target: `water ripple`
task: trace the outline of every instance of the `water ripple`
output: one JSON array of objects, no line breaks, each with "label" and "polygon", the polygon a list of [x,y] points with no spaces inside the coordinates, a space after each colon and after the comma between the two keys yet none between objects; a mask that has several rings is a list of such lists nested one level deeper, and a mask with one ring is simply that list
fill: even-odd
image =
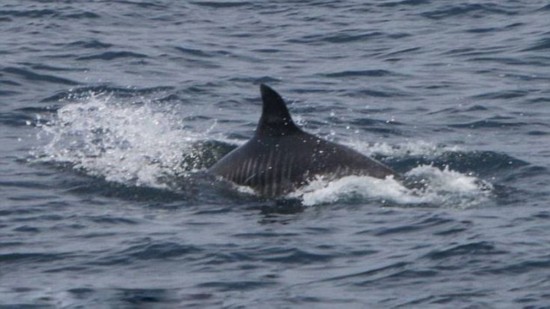
[{"label": "water ripple", "polygon": [[75,81],[53,75],[39,74],[35,72],[25,68],[11,67],[4,67],[0,72],[16,76],[16,79],[23,81],[23,80],[35,82],[45,82],[50,83],[67,85],[72,86],[80,84]]},{"label": "water ripple", "polygon": [[432,19],[439,20],[449,18],[454,18],[459,17],[463,15],[467,15],[471,16],[475,18],[481,18],[487,15],[502,15],[511,16],[517,14],[514,10],[506,8],[504,6],[496,4],[485,4],[469,3],[467,4],[463,4],[446,6],[443,8],[423,13],[422,16]]},{"label": "water ripple", "polygon": [[108,52],[86,56],[81,56],[76,58],[76,60],[84,61],[85,60],[106,60],[108,61],[117,59],[122,58],[137,58],[135,59],[149,58],[148,56],[144,54],[126,51],[117,51],[119,52],[112,51],[108,51]]},{"label": "water ripple", "polygon": [[479,257],[483,255],[503,255],[507,253],[507,251],[497,249],[495,245],[491,243],[482,241],[483,242],[475,242],[464,244],[459,244],[443,249],[439,250],[435,250],[427,254],[427,258],[434,260],[443,260],[454,257],[459,256]]}]

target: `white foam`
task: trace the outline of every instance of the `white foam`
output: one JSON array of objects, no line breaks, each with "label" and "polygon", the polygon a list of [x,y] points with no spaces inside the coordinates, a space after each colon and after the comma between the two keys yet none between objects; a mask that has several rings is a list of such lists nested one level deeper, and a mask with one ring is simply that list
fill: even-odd
[{"label": "white foam", "polygon": [[390,177],[383,179],[378,179],[366,176],[349,176],[333,181],[329,181],[319,178],[289,196],[296,198],[300,198],[304,204],[309,206],[339,202],[356,202],[377,201],[384,205],[421,206],[456,208],[467,208],[476,206],[487,201],[490,196],[492,188],[490,184],[486,183],[471,175],[467,175],[447,169],[441,170],[432,166],[419,166],[406,173],[406,177],[412,177],[424,185],[420,188],[407,188],[398,181]]},{"label": "white foam", "polygon": [[103,177],[108,181],[140,186],[166,187],[159,179],[164,176],[178,174],[193,168],[182,164],[182,154],[188,152],[193,142],[203,139],[208,132],[200,134],[183,129],[180,120],[175,118],[174,113],[163,111],[155,111],[148,102],[140,103],[125,102],[109,96],[91,94],[90,96],[77,102],[68,103],[57,111],[56,116],[46,124],[41,126],[40,138],[49,138],[49,142],[36,154],[39,159],[51,162],[69,163],[77,169],[84,170],[87,174]]},{"label": "white foam", "polygon": [[392,178],[380,179],[364,176],[347,176],[336,180],[328,181],[322,178],[318,178],[310,183],[306,186],[289,195],[292,197],[302,199],[304,205],[310,206],[315,205],[332,203],[360,198],[358,199],[363,200],[404,195],[407,189]]}]

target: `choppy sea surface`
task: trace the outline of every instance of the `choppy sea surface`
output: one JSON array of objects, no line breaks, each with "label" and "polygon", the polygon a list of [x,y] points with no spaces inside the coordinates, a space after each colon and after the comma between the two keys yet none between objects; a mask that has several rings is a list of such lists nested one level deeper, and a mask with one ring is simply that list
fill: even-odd
[{"label": "choppy sea surface", "polygon": [[[309,1],[72,1],[2,0],[0,12],[0,308],[516,308],[550,308],[550,3],[545,0],[463,1],[441,0]],[[258,84],[266,83],[283,94],[295,119],[306,131],[352,147],[425,184],[412,190],[394,181],[351,176],[330,182],[318,180],[280,200],[265,200],[245,189],[226,185],[204,172],[211,163],[252,136],[261,111]]]}]

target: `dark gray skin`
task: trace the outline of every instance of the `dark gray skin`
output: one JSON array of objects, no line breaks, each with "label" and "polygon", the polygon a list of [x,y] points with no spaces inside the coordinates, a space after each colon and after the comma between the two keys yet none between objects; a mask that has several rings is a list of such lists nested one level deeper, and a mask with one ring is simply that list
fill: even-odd
[{"label": "dark gray skin", "polygon": [[303,131],[295,125],[281,96],[268,86],[262,84],[260,87],[263,101],[262,115],[254,136],[248,142],[229,153],[210,168],[210,172],[236,184],[251,187],[261,196],[272,197],[284,195],[303,186],[316,177],[321,176],[333,179],[351,175],[364,175],[383,179],[389,175],[399,179],[399,175],[390,168],[350,148],[327,141]]}]

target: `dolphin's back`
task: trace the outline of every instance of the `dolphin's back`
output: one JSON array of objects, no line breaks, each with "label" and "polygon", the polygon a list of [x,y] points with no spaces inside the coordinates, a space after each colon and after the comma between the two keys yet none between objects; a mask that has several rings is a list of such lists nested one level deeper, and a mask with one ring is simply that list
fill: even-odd
[{"label": "dolphin's back", "polygon": [[365,175],[380,178],[397,175],[392,170],[384,165],[361,154],[353,149],[324,140],[304,132],[278,138],[261,138],[255,137],[223,158],[210,168],[211,172],[239,185],[248,186],[252,188],[261,195],[270,197],[286,194],[302,186],[317,176],[327,177],[331,179],[351,175]]}]

